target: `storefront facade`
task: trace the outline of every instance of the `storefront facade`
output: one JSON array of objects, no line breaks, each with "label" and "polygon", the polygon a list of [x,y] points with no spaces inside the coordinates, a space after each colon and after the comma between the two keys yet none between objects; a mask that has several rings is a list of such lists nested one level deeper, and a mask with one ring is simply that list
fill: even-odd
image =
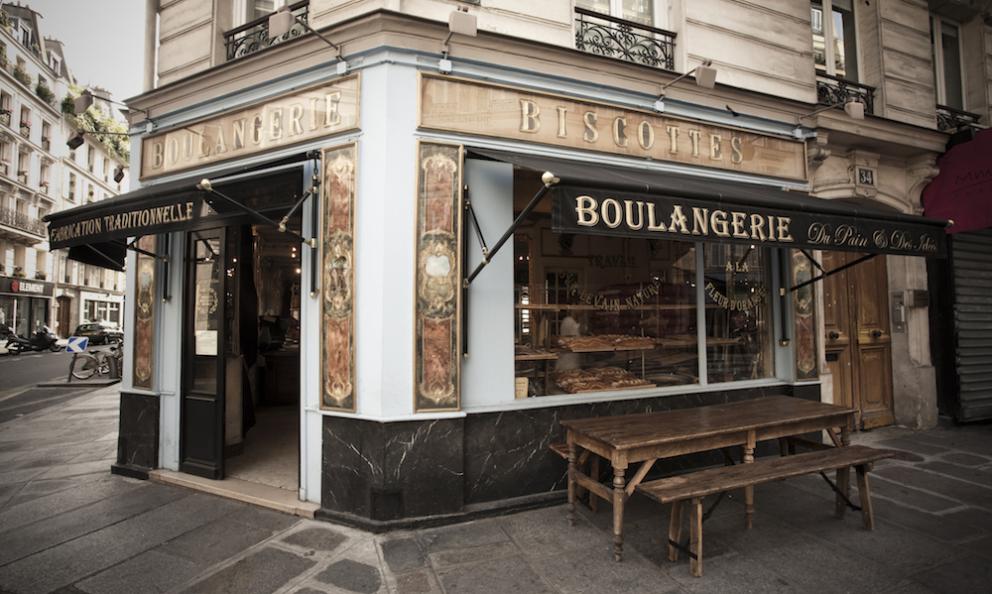
[{"label": "storefront facade", "polygon": [[[830,401],[835,397],[824,342],[825,306],[818,277],[826,253],[870,255],[888,264],[888,294],[918,281],[909,270],[944,252],[940,225],[903,216],[917,211],[892,203],[887,214],[870,207],[876,201],[826,174],[841,166],[836,152],[854,142],[848,129],[830,149],[809,125],[796,125],[810,105],[727,87],[711,101],[670,100],[664,113],[654,109],[655,71],[546,45],[506,64],[504,52],[534,48],[521,40],[481,35],[452,75],[438,73],[436,49],[446,33],[444,26],[391,13],[376,13],[350,22],[347,70],[314,39],[303,39],[142,95],[131,103],[154,114],[156,132],[136,137],[132,153],[143,186],[111,211],[93,209],[50,219],[53,245],[78,250],[84,238],[127,267],[126,334],[134,339],[125,356],[118,472],[144,476],[157,468],[221,479],[239,473],[239,458],[253,447],[250,417],[261,416],[264,398],[284,392],[299,453],[285,481],[301,500],[319,504],[319,515],[378,529],[560,500],[565,465],[546,448],[560,438],[560,419],[691,406],[775,394]],[[874,169],[886,192],[909,205],[912,184],[896,162],[910,152],[904,145],[895,157],[849,152],[842,158]],[[277,296],[265,294],[266,245],[280,237],[291,280]],[[915,339],[869,333],[865,350],[886,343],[892,381]],[[910,126],[868,121],[886,130],[890,149],[920,132]],[[280,348],[263,353],[263,323],[283,336]],[[750,104],[757,116],[727,112],[723,103]],[[627,89],[612,85],[618,72],[634,81]],[[842,111],[825,121],[843,129]]]},{"label": "storefront facade", "polygon": [[49,282],[6,277],[0,277],[0,326],[6,325],[20,336],[29,337],[41,327],[49,325],[53,290],[53,284]]}]

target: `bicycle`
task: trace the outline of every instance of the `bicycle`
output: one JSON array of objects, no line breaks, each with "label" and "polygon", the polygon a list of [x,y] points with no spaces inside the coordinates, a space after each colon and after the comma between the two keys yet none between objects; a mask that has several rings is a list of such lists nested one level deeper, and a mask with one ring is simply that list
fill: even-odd
[{"label": "bicycle", "polygon": [[70,372],[72,377],[81,380],[87,380],[97,376],[103,376],[119,378],[123,362],[123,352],[120,341],[116,346],[110,346],[108,350],[95,350],[88,352],[75,354],[72,360]]}]

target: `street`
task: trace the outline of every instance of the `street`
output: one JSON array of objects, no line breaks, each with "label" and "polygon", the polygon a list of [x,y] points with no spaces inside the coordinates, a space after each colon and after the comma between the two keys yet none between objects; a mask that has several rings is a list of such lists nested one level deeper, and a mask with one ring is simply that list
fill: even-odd
[{"label": "street", "polygon": [[0,424],[47,407],[58,405],[92,389],[91,387],[71,388],[35,388],[40,382],[63,381],[67,378],[71,355],[64,352],[55,353],[43,352],[0,356]]}]

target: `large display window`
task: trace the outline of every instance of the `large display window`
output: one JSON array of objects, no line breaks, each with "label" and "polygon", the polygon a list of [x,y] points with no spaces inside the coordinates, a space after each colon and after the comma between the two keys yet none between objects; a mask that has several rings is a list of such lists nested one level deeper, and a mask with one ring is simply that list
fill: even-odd
[{"label": "large display window", "polygon": [[772,250],[745,245],[555,233],[548,209],[538,209],[516,230],[514,238],[514,359],[516,398],[577,394],[610,393],[657,388],[766,379],[774,376],[774,315],[772,309]]}]

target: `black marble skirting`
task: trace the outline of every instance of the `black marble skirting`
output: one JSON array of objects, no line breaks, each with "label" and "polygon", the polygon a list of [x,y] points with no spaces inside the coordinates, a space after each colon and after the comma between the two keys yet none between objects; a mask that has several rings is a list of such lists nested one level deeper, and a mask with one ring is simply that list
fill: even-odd
[{"label": "black marble skirting", "polygon": [[[468,415],[464,418],[386,423],[336,416],[323,417],[322,509],[317,515],[374,530],[447,522],[524,506],[533,506],[535,501],[560,501],[560,492],[566,485],[566,463],[548,450],[549,443],[564,441],[560,421],[565,419],[647,412],[716,404],[776,394],[785,394],[807,399],[819,400],[819,384],[721,391]],[[678,470],[723,462],[720,454],[704,454],[659,461],[652,474],[668,474]],[[777,452],[777,444],[760,444],[758,454]]]},{"label": "black marble skirting", "polygon": [[121,391],[117,462],[112,469],[113,473],[139,478],[147,478],[147,471],[158,467],[159,423],[160,409],[158,396]]}]

